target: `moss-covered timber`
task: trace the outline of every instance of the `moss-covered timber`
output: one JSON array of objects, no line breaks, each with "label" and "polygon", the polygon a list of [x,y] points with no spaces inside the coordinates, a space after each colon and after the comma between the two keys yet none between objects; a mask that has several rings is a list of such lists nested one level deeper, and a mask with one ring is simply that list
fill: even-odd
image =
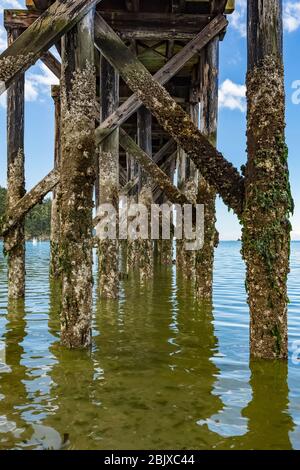
[{"label": "moss-covered timber", "polygon": [[[60,177],[58,170],[52,170],[49,174],[34,187],[29,191],[11,208],[9,212],[3,220],[1,220],[1,232],[3,236],[4,236],[23,219],[28,212],[36,205],[42,201],[46,194],[53,190],[54,187],[59,183]],[[7,241],[5,247],[7,251],[10,249],[10,245]]]},{"label": "moss-covered timber", "polygon": [[[59,249],[60,245],[61,215],[60,207],[61,199],[61,186],[59,182],[53,190],[52,194],[51,217],[50,253],[50,277],[56,279],[60,277],[60,272]],[[60,122],[61,118],[60,107],[60,87],[57,85],[53,85],[51,89],[51,94],[54,101],[55,115],[55,130],[54,153],[54,168],[60,172],[61,153],[60,130]]]},{"label": "moss-covered timber", "polygon": [[[201,300],[212,301],[213,278],[214,250],[218,240],[218,234],[215,226],[216,220],[216,210],[215,206],[216,194],[215,189],[200,175],[198,183],[198,191],[197,202],[204,205],[204,224],[205,228],[204,237],[204,244],[201,250],[197,251],[196,256],[195,279],[196,277],[196,297]],[[200,79],[200,129],[203,134],[207,136],[212,145],[216,146],[217,125],[218,113],[218,83],[219,61],[219,37],[212,40],[201,53],[200,68],[201,66]]]},{"label": "moss-covered timber", "polygon": [[[119,205],[119,132],[117,128],[100,146],[99,157],[99,200],[100,204],[112,204],[117,212]],[[99,293],[101,297],[114,299],[118,297],[119,291],[119,244],[117,238],[113,240],[107,238],[99,241],[98,256],[99,254]],[[104,120],[118,107],[119,101],[119,75],[103,56],[101,56],[100,65],[100,102],[101,114],[100,121]]]},{"label": "moss-covered timber", "polygon": [[118,69],[122,78],[143,103],[155,116],[161,125],[186,152],[200,170],[205,179],[212,185],[221,196],[226,204],[241,216],[244,199],[244,180],[237,170],[223,156],[195,126],[186,112],[174,101],[170,95],[151,75],[141,63],[107,24],[100,15],[96,13],[95,20],[95,43],[104,56]]},{"label": "moss-covered timber", "polygon": [[[24,74],[21,74],[9,89],[7,95],[7,209],[7,216],[10,217],[12,208],[18,203],[25,193],[24,156],[24,96],[25,92],[24,79]],[[12,299],[19,299],[24,297],[25,293],[25,220],[23,216],[16,225],[7,232],[4,238],[4,244],[8,259],[8,297]],[[20,33],[16,28],[8,32],[8,44],[12,44],[18,37]]]},{"label": "moss-covered timber", "polygon": [[12,82],[18,75],[26,70],[45,52],[68,31],[88,12],[101,0],[57,0],[27,29],[0,55],[0,95],[9,87]]},{"label": "moss-covered timber", "polygon": [[95,153],[93,109],[96,97],[93,36],[94,12],[90,11],[63,39],[62,44],[61,112],[61,233],[60,257],[62,276],[61,340],[63,345],[69,348],[80,348],[89,347],[91,340],[92,294],[92,224],[93,190],[95,179]]},{"label": "moss-covered timber", "polygon": [[293,209],[293,203],[290,192],[287,158],[288,154],[285,142],[285,103],[284,74],[282,60],[282,6],[280,0],[255,0],[248,3],[248,54],[247,99],[248,103],[247,128],[248,162],[245,170],[246,182],[246,205],[243,215],[243,254],[247,267],[247,287],[251,318],[250,329],[250,348],[252,357],[268,359],[280,358],[285,359],[288,353],[287,344],[287,278],[289,270],[290,229],[289,215]]}]

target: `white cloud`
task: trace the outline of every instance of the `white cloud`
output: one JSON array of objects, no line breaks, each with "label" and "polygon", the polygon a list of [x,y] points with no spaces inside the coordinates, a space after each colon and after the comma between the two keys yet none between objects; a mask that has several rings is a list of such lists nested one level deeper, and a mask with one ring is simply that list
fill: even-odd
[{"label": "white cloud", "polygon": [[[25,102],[32,102],[40,100],[42,101],[45,96],[50,96],[50,89],[51,85],[55,84],[59,84],[59,81],[55,75],[48,69],[46,65],[39,61],[37,65],[34,72],[30,71],[26,72],[25,77]],[[0,107],[6,108],[6,93],[0,96]]]},{"label": "white cloud", "polygon": [[34,72],[30,71],[26,73],[25,88],[25,101],[35,101],[41,98],[42,100],[42,95],[50,95],[50,87],[55,84],[59,84],[59,80],[57,78],[47,67],[44,63],[40,62],[38,65],[38,72]]},{"label": "white cloud", "polygon": [[219,104],[220,108],[226,108],[232,110],[238,110],[242,112],[246,112],[246,98],[245,100],[246,92],[246,86],[244,85],[234,83],[230,79],[226,79],[221,85],[219,91]]},{"label": "white cloud", "polygon": [[18,0],[1,0],[0,9],[0,14],[3,14],[3,10],[12,8],[13,9],[20,9],[24,8],[24,2],[22,2]]},{"label": "white cloud", "polygon": [[[290,0],[284,0],[283,5],[283,16],[284,30],[289,33],[296,31],[300,26],[300,1]],[[247,18],[247,0],[236,0],[236,7],[234,13],[231,15],[227,15],[230,22],[230,26],[238,32],[241,37],[246,37],[247,33],[247,28],[246,24]]]},{"label": "white cloud", "polygon": [[236,5],[235,10],[232,15],[229,15],[228,18],[230,22],[230,26],[236,30],[240,35],[242,37],[246,37],[247,30],[246,23],[247,4],[247,0],[236,0]]},{"label": "white cloud", "polygon": [[6,108],[6,92],[4,92],[0,97],[0,107],[5,108]]},{"label": "white cloud", "polygon": [[284,28],[288,33],[293,32],[299,28],[300,26],[300,1],[292,2],[294,1],[286,1],[284,7],[283,14]]}]

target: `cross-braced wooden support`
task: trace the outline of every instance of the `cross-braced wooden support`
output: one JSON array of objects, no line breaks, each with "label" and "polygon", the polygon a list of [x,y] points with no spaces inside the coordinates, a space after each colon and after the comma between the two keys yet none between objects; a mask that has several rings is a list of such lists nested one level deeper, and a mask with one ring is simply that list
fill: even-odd
[{"label": "cross-braced wooden support", "polygon": [[135,92],[143,103],[153,114],[161,125],[187,153],[206,179],[221,195],[225,203],[241,216],[244,199],[244,181],[238,171],[214,147],[202,133],[198,130],[182,107],[175,102],[169,94],[152,76],[101,17],[96,12],[95,19],[95,41],[98,48],[103,54],[119,71],[121,76],[131,89]]},{"label": "cross-braced wooden support", "polygon": [[[62,118],[62,156],[60,176],[56,168],[39,184],[25,195],[19,192],[11,205],[2,226],[6,249],[12,251],[14,244],[11,233],[20,233],[18,226],[29,209],[60,182],[62,190],[61,205],[61,232],[60,255],[63,287],[62,326],[62,342],[69,347],[83,347],[90,344],[92,300],[92,269],[91,242],[92,218],[92,193],[95,169],[94,138],[99,145],[143,105],[153,114],[155,125],[164,130],[159,146],[171,136],[200,172],[201,176],[198,200],[205,203],[206,231],[205,249],[196,262],[196,285],[199,298],[211,298],[213,247],[215,237],[215,194],[219,193],[226,205],[237,214],[243,226],[243,255],[247,265],[247,285],[251,317],[251,354],[255,357],[270,359],[287,357],[287,276],[289,269],[289,250],[290,234],[289,213],[294,209],[290,192],[284,131],[284,91],[282,57],[282,13],[280,0],[254,0],[248,3],[248,64],[247,87],[248,111],[248,162],[242,174],[215,149],[217,106],[217,39],[228,23],[223,15],[226,1],[209,1],[211,19],[210,23],[208,14],[200,17],[206,25],[199,34],[174,55],[175,41],[170,36],[170,31],[165,32],[168,43],[164,54],[157,44],[148,45],[146,40],[153,37],[153,22],[150,30],[139,33],[127,29],[121,14],[104,10],[103,17],[89,12],[100,0],[57,1],[37,19],[38,13],[7,18],[16,27],[25,21],[27,29],[8,48],[0,57],[0,94],[16,80],[21,81],[23,72],[40,57],[56,75],[60,75],[60,65],[47,50],[63,36],[61,96]],[[134,94],[114,111],[110,110],[95,132],[94,125],[97,110],[93,62],[94,58],[94,43],[109,63],[121,74],[123,89],[131,89]],[[163,86],[197,54],[205,47],[203,55],[201,98],[202,106],[201,130],[181,105],[186,99],[179,96],[174,99]],[[121,128],[120,143],[130,157],[134,157],[154,181],[154,199],[162,199],[162,190],[170,202],[195,202],[197,193],[186,184],[184,193],[175,188],[170,179],[161,169],[168,169],[166,158],[161,168],[144,151]],[[137,57],[139,47],[143,48],[142,59],[146,57],[149,50],[159,59],[167,60],[159,71],[155,68],[152,75]],[[183,11],[185,2],[173,1],[170,14]],[[190,37],[174,19],[177,38]],[[124,158],[120,156],[120,181],[125,182]],[[136,14],[138,2],[131,1],[126,14]],[[122,24],[123,30],[117,35],[105,19],[114,26]],[[138,180],[133,173],[130,191],[135,191]],[[16,182],[22,192],[22,176],[20,170]],[[12,148],[12,155],[16,146],[20,147],[21,131]],[[123,43],[121,37],[131,40],[131,50]],[[11,167],[15,170],[20,159],[13,158]],[[155,18],[147,13],[149,21],[162,22],[161,18]],[[152,144],[157,132],[152,125]],[[167,85],[171,92],[175,81]],[[103,146],[110,146],[112,136]],[[24,253],[20,251],[17,255],[20,261]]]},{"label": "cross-braced wooden support", "polygon": [[[119,205],[119,130],[115,129],[100,145],[99,154],[99,204],[112,204],[116,211],[118,211]],[[117,238],[113,240],[107,238],[99,241],[99,288],[100,296],[104,298],[117,298],[119,290],[119,244]],[[100,103],[101,115],[100,122],[103,121],[115,111],[119,103],[119,75],[112,66],[108,63],[104,57],[101,57],[100,70]]]},{"label": "cross-braced wooden support", "polygon": [[62,190],[61,203],[61,239],[60,256],[62,267],[62,300],[61,323],[61,339],[63,344],[70,348],[86,347],[90,345],[91,339],[92,291],[93,280],[92,275],[92,248],[91,244],[92,226],[93,190],[95,178],[94,106],[96,95],[93,36],[94,12],[90,11],[63,39],[62,44],[61,112],[61,186]]}]

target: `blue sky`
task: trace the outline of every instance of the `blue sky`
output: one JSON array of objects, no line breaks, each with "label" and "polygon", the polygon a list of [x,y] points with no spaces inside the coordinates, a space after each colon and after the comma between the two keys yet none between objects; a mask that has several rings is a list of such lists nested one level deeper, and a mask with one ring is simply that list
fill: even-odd
[{"label": "blue sky", "polygon": [[[229,16],[230,25],[220,48],[220,104],[218,142],[218,147],[235,166],[239,167],[246,161],[246,116],[245,89],[246,59],[246,0],[236,0],[236,10],[234,14]],[[54,113],[52,99],[50,95],[50,85],[58,82],[55,78],[42,63],[39,62],[26,73],[25,153],[26,157],[26,185],[28,190],[52,169],[54,125],[53,118]],[[293,225],[293,238],[300,240],[300,163],[298,159],[298,143],[300,108],[300,64],[298,60],[300,39],[300,0],[283,0],[284,12],[286,92],[287,98],[287,139],[290,155],[290,167],[292,190],[296,206],[295,214],[292,221]],[[217,207],[218,227],[221,239],[232,240],[240,237],[240,227],[236,217],[218,200]],[[6,182],[6,121],[5,96],[1,96],[0,101],[0,185],[5,186]],[[6,33],[3,28],[3,8],[24,8],[24,0],[0,0],[0,51],[6,47]]]}]

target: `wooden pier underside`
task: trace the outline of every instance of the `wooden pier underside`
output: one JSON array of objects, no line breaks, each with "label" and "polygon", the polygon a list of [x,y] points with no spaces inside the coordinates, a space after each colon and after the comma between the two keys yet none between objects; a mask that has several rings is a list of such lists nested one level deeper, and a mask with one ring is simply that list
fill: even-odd
[{"label": "wooden pier underside", "polygon": [[[162,75],[167,82],[165,86],[173,98],[188,112],[190,105],[199,102],[200,62],[200,56],[197,52],[197,45],[201,50],[201,38],[191,51],[187,49],[189,43],[221,13],[231,13],[234,9],[234,2],[221,0],[200,1],[168,0],[101,0],[97,6],[97,10],[105,20],[130,48],[152,75],[158,72],[169,63],[170,59],[186,48],[175,66]],[[4,21],[6,29],[17,28],[23,30],[27,28],[54,2],[45,0],[26,0],[27,10],[4,10]],[[172,164],[172,158],[177,158],[172,145],[168,145],[170,138],[153,116],[152,125],[152,150],[154,155],[160,152],[159,164],[166,173]],[[136,139],[137,130],[136,113],[131,112],[121,125],[131,137]],[[60,63],[48,50],[42,57],[43,61],[56,76],[60,77]],[[120,185],[124,186],[128,182],[125,150],[120,145]],[[124,104],[133,93],[120,78],[120,104]],[[161,198],[163,193],[156,183],[153,187],[154,200]],[[224,23],[219,32],[221,40],[225,32]],[[56,44],[58,51],[60,46]],[[97,59],[95,64],[99,66]]]}]

